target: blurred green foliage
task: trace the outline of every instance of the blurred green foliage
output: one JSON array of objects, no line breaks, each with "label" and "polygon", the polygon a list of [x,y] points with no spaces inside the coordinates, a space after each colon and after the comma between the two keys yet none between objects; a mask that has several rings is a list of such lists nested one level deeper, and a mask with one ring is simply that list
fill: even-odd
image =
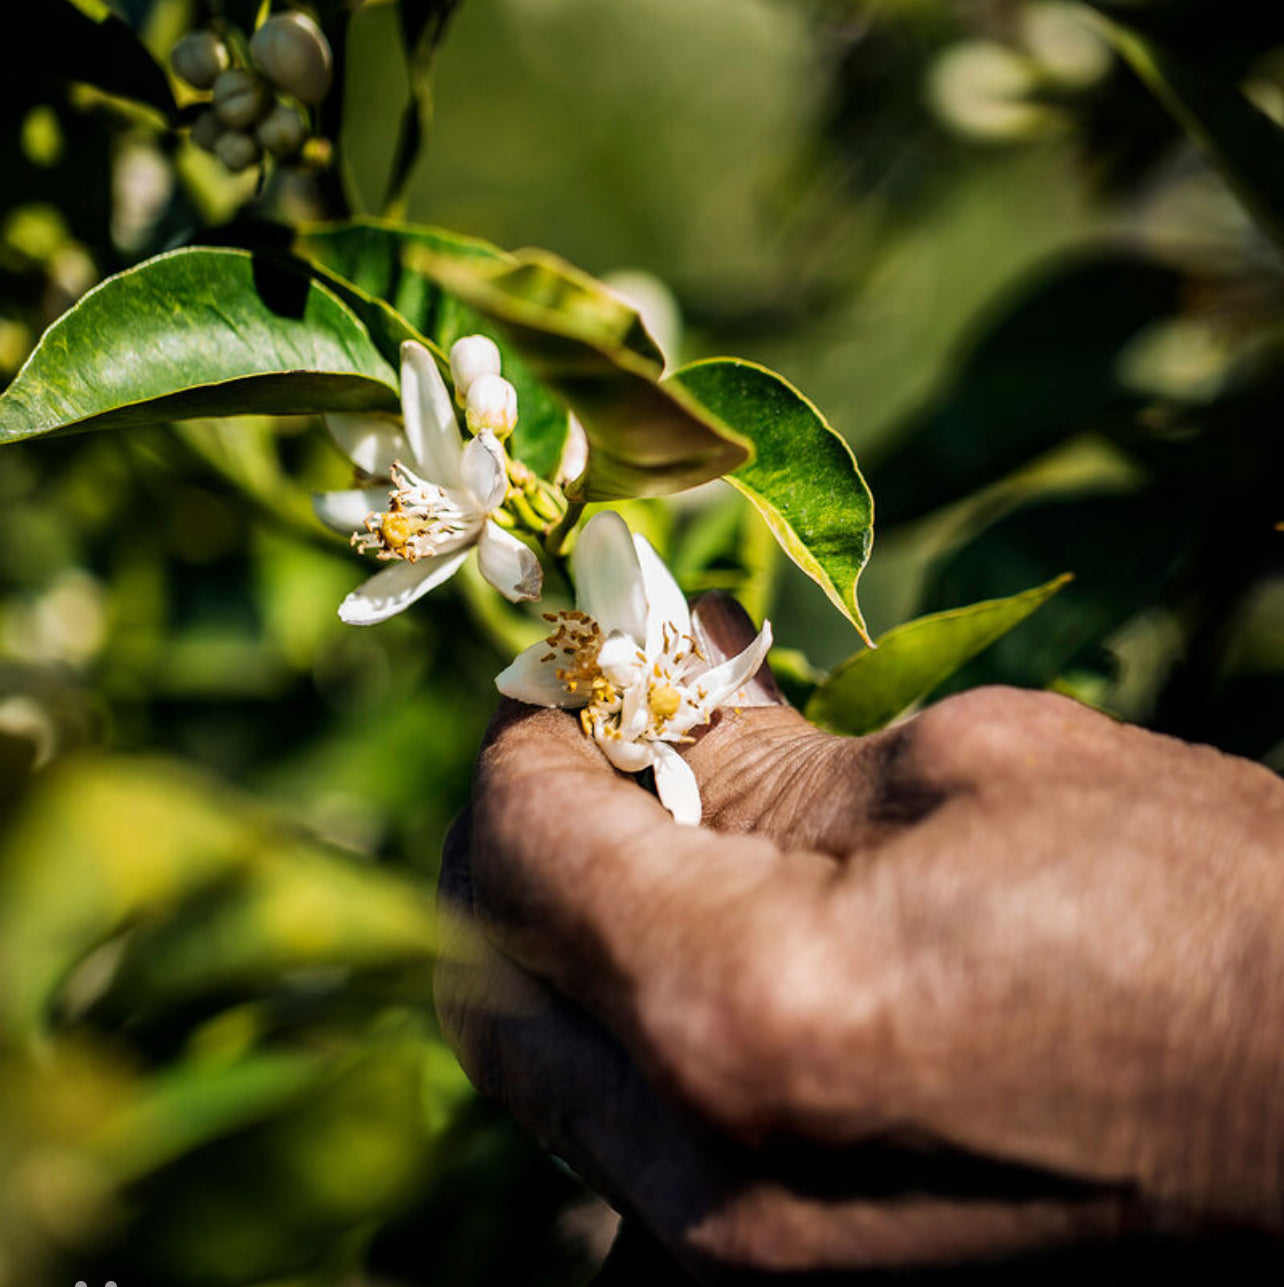
[{"label": "blurred green foliage", "polygon": [[[1279,144],[1284,108],[1284,15],[1271,6],[1191,0],[1096,6],[1138,33],[1170,80],[1197,59],[1200,75],[1167,90],[1194,142],[1083,6],[1044,0],[632,0],[471,0],[458,6],[418,4],[316,7],[341,46],[342,89],[321,113],[342,159],[331,172],[232,178],[127,99],[165,106],[151,72],[108,84],[84,46],[46,35],[5,66],[0,164],[0,371],[11,378],[46,327],[99,279],[176,244],[243,237],[247,222],[395,212],[507,245],[542,244],[598,275],[641,269],[672,291],[684,328],[662,344],[670,363],[734,350],[784,373],[856,448],[874,496],[879,543],[861,581],[863,611],[875,636],[916,615],[1018,594],[1068,571],[1075,581],[947,682],[1052,685],[1128,719],[1284,766],[1284,447],[1278,430],[1284,374],[1279,250],[1213,166],[1229,155],[1240,190]],[[612,1230],[605,1208],[469,1090],[437,1033],[430,1003],[431,888],[444,829],[463,800],[497,669],[525,627],[462,578],[376,632],[342,628],[333,611],[360,568],[310,517],[306,489],[344,483],[342,464],[306,418],[256,418],[6,446],[0,471],[0,1283],[237,1284],[587,1282]],[[779,553],[749,503],[717,484],[669,504],[630,502],[629,520],[655,538],[690,591],[722,585],[775,621],[785,679],[799,700],[857,645],[852,626]],[[196,0],[125,0],[112,6],[158,59],[211,9]]]}]

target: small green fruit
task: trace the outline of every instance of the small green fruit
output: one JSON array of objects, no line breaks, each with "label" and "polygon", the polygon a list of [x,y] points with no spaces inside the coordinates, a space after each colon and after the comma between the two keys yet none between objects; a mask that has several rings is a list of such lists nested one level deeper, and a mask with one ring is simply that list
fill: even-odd
[{"label": "small green fruit", "polygon": [[224,131],[224,127],[217,114],[211,109],[206,109],[195,121],[190,132],[191,142],[205,151],[213,153]]},{"label": "small green fruit", "polygon": [[331,84],[333,60],[329,43],[314,21],[305,14],[292,12],[271,17],[252,37],[250,47],[255,63],[278,88],[306,104],[316,105],[326,96]]},{"label": "small green fruit", "polygon": [[256,131],[256,138],[265,151],[278,159],[285,160],[292,158],[298,154],[307,138],[307,128],[303,119],[295,109],[285,104],[278,104],[259,125]]},{"label": "small green fruit", "polygon": [[211,31],[194,31],[183,37],[175,46],[170,55],[171,66],[176,74],[196,89],[209,90],[217,78],[230,67],[230,55],[224,43]]},{"label": "small green fruit", "polygon": [[235,69],[220,74],[213,86],[213,106],[223,124],[234,131],[248,131],[271,110],[273,99],[269,88],[259,76],[245,70]]},{"label": "small green fruit", "polygon": [[239,173],[257,164],[261,158],[261,151],[255,139],[244,133],[233,131],[222,134],[216,145],[215,153],[227,169],[235,173]]}]

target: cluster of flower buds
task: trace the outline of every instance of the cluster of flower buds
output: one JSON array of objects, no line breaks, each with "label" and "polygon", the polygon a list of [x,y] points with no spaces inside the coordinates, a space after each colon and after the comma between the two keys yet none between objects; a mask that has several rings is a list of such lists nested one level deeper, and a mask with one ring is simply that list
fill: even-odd
[{"label": "cluster of flower buds", "polygon": [[478,334],[459,339],[451,348],[449,359],[456,400],[464,409],[469,430],[474,436],[487,429],[503,442],[511,435],[517,422],[517,395],[515,389],[501,374],[501,356],[498,347],[488,337]]},{"label": "cluster of flower buds", "polygon": [[196,119],[191,132],[193,143],[217,156],[230,171],[239,172],[258,164],[266,154],[284,161],[298,157],[310,131],[302,108],[314,106],[324,98],[331,86],[333,59],[329,43],[314,21],[301,11],[273,15],[255,32],[248,45],[249,66],[235,66],[228,45],[213,31],[195,31],[182,38],[170,56],[174,72],[195,89],[211,92],[210,106]]}]

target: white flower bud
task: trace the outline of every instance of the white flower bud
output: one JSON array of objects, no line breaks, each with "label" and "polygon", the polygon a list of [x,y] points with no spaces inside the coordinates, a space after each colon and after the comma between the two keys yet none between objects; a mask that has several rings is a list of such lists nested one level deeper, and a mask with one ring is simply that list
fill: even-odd
[{"label": "white flower bud", "polygon": [[278,159],[287,160],[297,155],[307,138],[307,127],[299,112],[286,104],[282,103],[277,105],[257,127],[256,138],[265,151]]},{"label": "white flower bud", "polygon": [[256,141],[248,135],[237,131],[230,131],[221,135],[215,146],[215,154],[227,169],[235,173],[248,169],[258,163],[261,158],[261,151]]},{"label": "white flower bud", "polygon": [[247,131],[266,115],[272,105],[272,96],[265,82],[254,73],[239,69],[233,69],[219,76],[213,87],[213,107],[219,118],[229,130]]},{"label": "white flower bud", "polygon": [[456,399],[460,405],[466,405],[468,394],[475,381],[486,375],[498,376],[501,371],[501,356],[497,345],[485,335],[475,334],[460,339],[451,346],[449,360]]},{"label": "white flower bud", "polygon": [[556,480],[560,485],[578,481],[587,470],[590,447],[586,432],[577,417],[572,414],[568,419],[568,431],[556,474]]},{"label": "white flower bud", "polygon": [[469,429],[475,435],[489,429],[501,442],[512,433],[517,421],[517,398],[515,389],[508,381],[495,374],[483,374],[473,381],[469,389],[466,404],[466,417]]},{"label": "white flower bud", "polygon": [[292,12],[271,17],[252,37],[250,47],[255,63],[276,86],[306,104],[318,104],[330,89],[333,66],[332,50],[324,35],[313,20],[304,13]]},{"label": "white flower bud", "polygon": [[218,76],[230,68],[230,58],[226,45],[211,31],[194,31],[183,37],[175,46],[170,55],[170,64],[176,74],[193,87],[200,90],[209,90]]}]

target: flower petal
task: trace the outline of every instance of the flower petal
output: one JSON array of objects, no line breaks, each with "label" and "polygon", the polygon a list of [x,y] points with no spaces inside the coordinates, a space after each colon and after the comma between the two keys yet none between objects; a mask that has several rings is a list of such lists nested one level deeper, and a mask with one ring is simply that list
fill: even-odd
[{"label": "flower petal", "polygon": [[402,344],[402,402],[406,437],[415,468],[426,480],[447,488],[460,487],[463,443],[449,392],[432,356],[424,346],[413,340]]},{"label": "flower petal", "polygon": [[630,688],[642,680],[646,664],[644,656],[640,657],[639,645],[628,635],[617,632],[608,636],[599,650],[597,664],[606,678],[618,688]]},{"label": "flower petal", "polygon": [[399,561],[377,573],[346,598],[339,608],[339,616],[345,623],[355,625],[370,625],[379,623],[402,611],[431,589],[447,580],[460,567],[469,552],[466,547],[446,554],[419,559],[414,562]]},{"label": "flower petal", "polygon": [[626,633],[642,645],[647,639],[647,607],[643,577],[639,559],[628,527],[617,513],[605,511],[592,518],[580,534],[572,556],[578,606],[597,622],[606,635],[617,630]]},{"label": "flower petal", "polygon": [[504,448],[491,432],[483,431],[465,445],[462,455],[461,478],[464,488],[471,494],[482,513],[489,514],[502,505],[507,489],[507,463]]},{"label": "flower petal", "polygon": [[643,578],[646,596],[649,635],[645,643],[648,656],[655,657],[663,650],[665,623],[675,626],[680,635],[691,635],[691,617],[685,596],[665,564],[647,538],[635,533],[633,539]]},{"label": "flower petal", "polygon": [[773,642],[772,628],[769,621],[765,621],[761,630],[752,643],[738,655],[714,667],[699,678],[700,686],[706,690],[709,704],[715,707],[726,703],[753,677],[764,662]]},{"label": "flower petal", "polygon": [[641,771],[656,764],[658,744],[641,741],[630,741],[615,737],[605,737],[597,742],[603,752],[614,767],[623,772],[633,773]]},{"label": "flower petal", "polygon": [[511,602],[518,602],[539,599],[542,587],[543,572],[537,557],[524,543],[492,521],[487,521],[482,529],[478,543],[479,568],[484,578]]},{"label": "flower petal", "polygon": [[326,428],[338,446],[359,469],[374,478],[389,478],[392,464],[398,459],[408,454],[408,444],[400,424],[389,417],[370,414],[330,413],[324,417]]},{"label": "flower petal", "polygon": [[699,826],[702,816],[702,806],[697,781],[693,772],[678,752],[663,742],[654,744],[654,770],[657,793],[661,802],[680,825]]},{"label": "flower petal", "polygon": [[570,694],[555,672],[559,663],[556,657],[547,660],[550,650],[546,642],[540,641],[521,652],[510,665],[495,678],[496,687],[503,695],[536,706],[571,708],[583,706],[587,700],[587,693]]},{"label": "flower petal", "polygon": [[346,535],[363,529],[364,520],[369,514],[386,510],[389,503],[389,487],[384,486],[316,493],[312,495],[312,507],[318,519],[333,530]]}]

